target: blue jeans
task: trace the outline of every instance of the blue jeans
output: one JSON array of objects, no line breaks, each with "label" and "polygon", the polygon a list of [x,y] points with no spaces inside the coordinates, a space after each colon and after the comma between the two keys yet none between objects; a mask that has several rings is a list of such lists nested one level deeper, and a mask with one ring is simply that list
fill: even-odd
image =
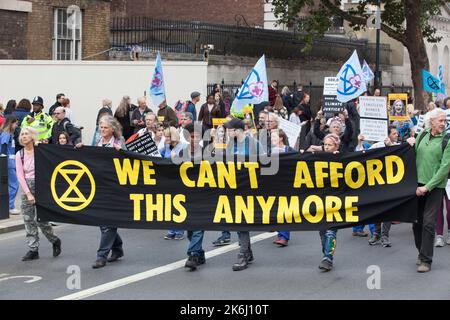
[{"label": "blue jeans", "polygon": [[106,260],[110,251],[118,254],[123,253],[122,243],[123,243],[121,238],[117,231],[117,227],[104,227],[100,227],[101,233],[101,237],[100,244],[99,248],[97,252],[97,260]]},{"label": "blue jeans", "polygon": [[[365,225],[361,225],[359,226],[353,227],[353,232],[364,231]],[[374,224],[370,224],[369,227],[369,231],[370,229],[371,234],[374,234],[375,230],[375,228]]]},{"label": "blue jeans", "polygon": [[187,234],[188,240],[190,241],[188,246],[187,253],[190,256],[199,256],[204,257],[205,254],[203,249],[202,248],[202,244],[204,236],[204,231],[188,231]]},{"label": "blue jeans", "polygon": [[283,238],[288,241],[290,240],[290,231],[278,231],[278,238]]},{"label": "blue jeans", "polygon": [[333,261],[333,257],[335,252],[336,244],[336,240],[337,230],[329,229],[327,230],[322,230],[319,232],[321,239],[322,247],[322,251],[325,259],[332,261]]},{"label": "blue jeans", "polygon": [[8,177],[9,197],[9,209],[14,209],[15,207],[15,199],[18,191],[19,185],[16,173],[15,163],[13,167],[9,162],[8,165]]},{"label": "blue jeans", "polygon": [[184,234],[184,230],[174,229],[170,229],[172,230],[168,230],[168,235],[174,236],[179,235],[183,236]]}]

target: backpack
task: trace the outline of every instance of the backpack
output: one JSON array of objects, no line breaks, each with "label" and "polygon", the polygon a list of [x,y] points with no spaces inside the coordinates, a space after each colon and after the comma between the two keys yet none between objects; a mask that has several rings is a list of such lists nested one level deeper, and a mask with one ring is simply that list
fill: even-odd
[{"label": "backpack", "polygon": [[188,106],[188,102],[187,101],[183,102],[180,100],[178,100],[175,104],[173,108],[173,110],[174,110],[178,120],[178,125],[181,125],[181,114],[184,112],[186,112]]},{"label": "backpack", "polygon": [[[73,128],[73,133],[76,133],[78,136],[77,140],[71,141],[73,145],[77,144],[77,143],[81,142],[82,138],[82,131],[83,127],[75,126],[77,125],[72,124]],[[67,134],[68,133],[67,128],[67,123],[70,121],[65,121],[63,124],[64,130]],[[70,138],[72,139],[71,136]]]}]

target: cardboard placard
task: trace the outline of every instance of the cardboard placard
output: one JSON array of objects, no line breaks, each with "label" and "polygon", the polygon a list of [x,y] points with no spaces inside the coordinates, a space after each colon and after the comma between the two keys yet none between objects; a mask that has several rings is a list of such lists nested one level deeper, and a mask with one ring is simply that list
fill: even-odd
[{"label": "cardboard placard", "polygon": [[137,138],[127,144],[126,145],[128,150],[130,151],[155,157],[161,157],[161,155],[160,155],[156,144],[152,138],[150,133],[147,133]]}]

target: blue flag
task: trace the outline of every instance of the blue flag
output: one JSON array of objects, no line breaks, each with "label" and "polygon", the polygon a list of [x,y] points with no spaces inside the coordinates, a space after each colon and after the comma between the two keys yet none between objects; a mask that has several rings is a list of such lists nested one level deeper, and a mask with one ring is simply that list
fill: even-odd
[{"label": "blue flag", "polygon": [[258,104],[265,101],[268,101],[268,87],[266,67],[264,54],[258,61],[252,70],[239,90],[237,95],[232,104],[233,112],[240,112],[246,105],[251,104]]},{"label": "blue flag", "polygon": [[336,77],[338,78],[337,96],[337,100],[343,103],[349,101],[358,97],[367,91],[365,79],[361,66],[358,55],[356,49],[352,55],[349,59],[341,68],[339,72]]},{"label": "blue flag", "polygon": [[156,59],[155,67],[153,76],[149,91],[154,107],[158,107],[165,99],[166,101],[164,79],[161,61],[160,53],[158,52]]},{"label": "blue flag", "polygon": [[423,68],[422,73],[423,90],[427,92],[436,93],[445,93],[445,84],[442,82],[440,80],[424,69]]},{"label": "blue flag", "polygon": [[374,80],[374,74],[365,60],[364,59],[362,69],[364,77],[366,83],[370,82],[373,78]]}]

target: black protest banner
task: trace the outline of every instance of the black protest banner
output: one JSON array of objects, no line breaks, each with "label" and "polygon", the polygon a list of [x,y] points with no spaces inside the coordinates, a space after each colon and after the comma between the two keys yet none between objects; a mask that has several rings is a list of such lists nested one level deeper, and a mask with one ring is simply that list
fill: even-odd
[{"label": "black protest banner", "polygon": [[86,147],[79,149],[66,149],[53,145],[39,145],[35,150],[36,171],[37,209],[39,221],[50,221],[89,225],[99,225],[133,228],[203,230],[315,230],[333,227],[338,228],[383,221],[396,221],[411,222],[416,219],[417,204],[415,193],[417,182],[414,150],[408,144],[343,155],[326,153],[280,154],[279,169],[275,175],[261,175],[262,168],[273,164],[233,161],[212,163],[204,160],[199,165],[189,161],[174,165],[167,159],[153,158],[112,148]]},{"label": "black protest banner", "polygon": [[159,154],[157,146],[152,138],[150,133],[147,133],[137,138],[126,144],[127,149],[130,151],[150,156],[158,156]]}]

